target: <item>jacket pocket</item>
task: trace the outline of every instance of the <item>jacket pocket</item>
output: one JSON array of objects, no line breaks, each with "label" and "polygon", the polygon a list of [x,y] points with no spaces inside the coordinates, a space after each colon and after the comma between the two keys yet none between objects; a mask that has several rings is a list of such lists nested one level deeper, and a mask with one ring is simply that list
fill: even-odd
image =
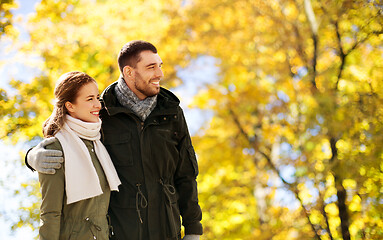
[{"label": "jacket pocket", "polygon": [[177,145],[176,136],[177,138],[178,133],[170,129],[157,128],[156,130],[159,138],[163,139],[164,140],[172,145]]},{"label": "jacket pocket", "polygon": [[131,134],[128,132],[129,133],[113,134],[104,133],[104,144],[109,153],[114,164],[114,165],[119,166],[133,166],[132,148],[131,143]]},{"label": "jacket pocket", "polygon": [[199,174],[198,164],[195,152],[193,146],[190,146],[187,150],[189,159],[192,163],[193,168],[195,177]]}]

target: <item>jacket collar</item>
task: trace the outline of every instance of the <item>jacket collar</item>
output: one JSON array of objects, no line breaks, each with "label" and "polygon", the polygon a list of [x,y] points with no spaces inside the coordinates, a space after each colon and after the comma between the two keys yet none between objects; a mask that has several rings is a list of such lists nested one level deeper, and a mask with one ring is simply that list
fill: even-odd
[{"label": "jacket collar", "polygon": [[[173,114],[177,112],[177,108],[180,103],[179,99],[170,91],[160,86],[160,91],[157,98],[157,105],[149,116]],[[107,87],[102,93],[100,97],[101,102],[103,107],[110,116],[120,113],[135,114],[131,110],[124,107],[119,103],[115,94],[115,86],[117,85],[117,81]]]}]

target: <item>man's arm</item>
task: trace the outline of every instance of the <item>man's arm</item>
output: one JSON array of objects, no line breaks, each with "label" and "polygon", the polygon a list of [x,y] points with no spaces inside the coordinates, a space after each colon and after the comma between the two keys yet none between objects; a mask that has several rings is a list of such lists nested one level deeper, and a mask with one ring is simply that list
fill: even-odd
[{"label": "man's arm", "polygon": [[200,222],[202,218],[202,212],[198,202],[198,194],[196,178],[198,174],[198,165],[194,150],[183,113],[181,112],[179,118],[181,124],[180,126],[181,138],[179,143],[180,155],[180,161],[175,176],[175,186],[179,195],[179,201],[178,201],[183,224],[185,228],[186,239],[196,239],[195,237],[202,235],[203,231],[202,225]]},{"label": "man's arm", "polygon": [[45,139],[36,146],[35,148],[29,149],[25,157],[25,162],[28,167],[32,170],[36,170],[40,173],[49,174],[53,174],[57,171],[55,169],[61,169],[61,164],[64,160],[62,151],[58,150],[45,149],[45,145],[46,146],[58,140],[53,137]]}]

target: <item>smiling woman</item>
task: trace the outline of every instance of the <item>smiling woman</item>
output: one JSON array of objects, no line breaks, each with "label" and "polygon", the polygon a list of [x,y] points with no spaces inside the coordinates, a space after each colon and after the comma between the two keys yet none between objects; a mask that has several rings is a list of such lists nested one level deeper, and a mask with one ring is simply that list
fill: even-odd
[{"label": "smiling woman", "polygon": [[101,108],[101,104],[99,100],[99,96],[97,84],[93,82],[91,82],[82,86],[77,93],[77,97],[74,103],[66,101],[65,106],[71,116],[86,122],[99,122],[99,112]]},{"label": "smiling woman", "polygon": [[39,180],[41,185],[42,201],[40,210],[41,214],[40,239],[109,239],[109,228],[107,218],[107,213],[111,191],[118,191],[119,179],[108,153],[100,140],[101,121],[98,114],[101,108],[97,84],[95,80],[87,74],[80,72],[70,72],[62,75],[59,79],[54,92],[56,100],[52,115],[45,121],[43,129],[44,137],[54,137],[59,140],[47,144],[46,149],[63,151],[65,160],[63,166],[57,170],[54,175],[39,173]]},{"label": "smiling woman", "polygon": [[45,137],[52,137],[63,127],[66,114],[85,122],[98,122],[99,120],[98,115],[101,105],[98,99],[99,95],[96,81],[87,74],[80,72],[69,72],[61,76],[57,82],[54,93],[56,100],[53,112],[49,118],[45,121],[43,131]]}]

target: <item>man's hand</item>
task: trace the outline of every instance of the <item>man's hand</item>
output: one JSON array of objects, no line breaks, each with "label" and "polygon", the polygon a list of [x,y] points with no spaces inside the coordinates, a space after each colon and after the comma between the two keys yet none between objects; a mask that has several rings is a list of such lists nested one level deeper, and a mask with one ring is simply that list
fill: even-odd
[{"label": "man's hand", "polygon": [[199,240],[200,239],[200,235],[185,235],[183,239],[181,240]]},{"label": "man's hand", "polygon": [[28,152],[27,157],[27,161],[30,166],[34,169],[40,173],[49,174],[53,174],[56,172],[55,169],[59,169],[64,160],[62,156],[63,156],[62,151],[56,150],[51,150],[45,149],[45,145],[46,146],[56,141],[56,138],[53,137],[42,140],[38,145]]}]

